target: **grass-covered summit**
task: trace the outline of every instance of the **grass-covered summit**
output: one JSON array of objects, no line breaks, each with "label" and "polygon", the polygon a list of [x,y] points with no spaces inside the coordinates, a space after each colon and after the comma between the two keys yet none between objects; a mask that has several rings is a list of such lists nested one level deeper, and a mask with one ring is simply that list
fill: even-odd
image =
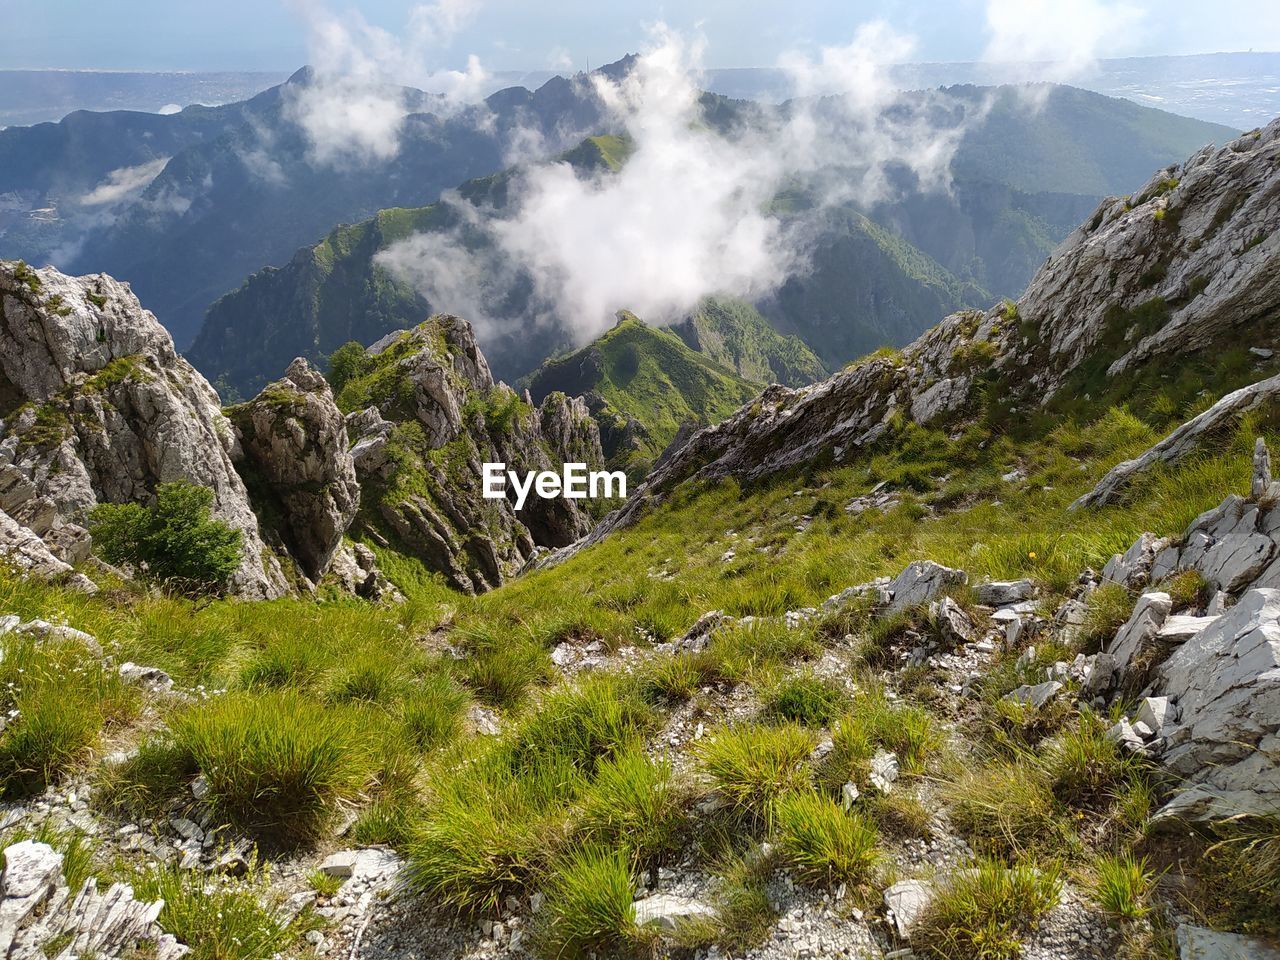
[{"label": "grass-covered summit", "polygon": [[692,350],[677,334],[648,326],[630,312],[622,311],[614,327],[588,345],[568,355],[547,361],[526,383],[536,403],[555,391],[585,398],[601,430],[601,440],[608,462],[639,479],[684,426],[704,427],[728,415],[757,393],[760,388],[714,360]]}]

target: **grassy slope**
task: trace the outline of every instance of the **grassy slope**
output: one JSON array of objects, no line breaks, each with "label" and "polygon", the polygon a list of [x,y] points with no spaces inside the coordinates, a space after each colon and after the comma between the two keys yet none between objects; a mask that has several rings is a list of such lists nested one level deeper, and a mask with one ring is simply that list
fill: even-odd
[{"label": "grassy slope", "polygon": [[713,360],[692,351],[676,334],[648,327],[632,315],[623,314],[614,328],[587,346],[563,358],[548,361],[527,382],[536,403],[556,389],[577,396],[593,390],[603,398],[608,408],[602,416],[620,422],[633,417],[643,425],[648,436],[638,451],[606,451],[615,465],[633,472],[643,472],[675,436],[682,423],[711,424],[728,415],[757,393],[759,388]]},{"label": "grassy slope", "polygon": [[789,386],[801,386],[821,380],[826,371],[820,360],[799,338],[780,335],[753,306],[741,300],[726,298],[707,298],[691,317],[671,329],[692,348],[745,379],[757,383],[779,383]]},{"label": "grassy slope", "polygon": [[[0,737],[0,772],[10,795],[91,764],[95,750],[147,743],[140,757],[122,768],[98,768],[97,806],[151,810],[180,795],[197,769],[210,777],[215,814],[267,838],[304,844],[336,799],[361,807],[352,841],[392,843],[412,857],[411,880],[434,901],[482,913],[511,893],[551,891],[550,957],[607,900],[608,923],[578,931],[603,953],[638,935],[628,924],[632,870],[662,861],[695,823],[687,811],[708,789],[646,759],[641,745],[691,696],[708,726],[694,759],[735,806],[697,824],[700,864],[724,875],[726,922],[685,931],[698,942],[756,936],[769,927],[760,874],[743,855],[766,836],[801,880],[847,882],[856,903],[878,898],[875,857],[893,844],[893,830],[929,830],[914,791],[943,789],[959,828],[992,856],[975,876],[999,890],[1040,875],[1054,882],[996,898],[1016,926],[1053,897],[1062,862],[1085,892],[1114,850],[1159,858],[1163,848],[1142,829],[1156,781],[1105,743],[1090,717],[1026,717],[999,707],[1001,693],[1036,676],[1000,657],[979,701],[957,708],[929,672],[885,671],[900,700],[889,704],[864,680],[856,697],[813,680],[805,663],[826,651],[853,672],[884,668],[882,649],[896,627],[856,619],[789,630],[764,625],[720,634],[705,655],[638,663],[637,672],[559,683],[549,655],[557,643],[600,639],[608,650],[678,637],[704,611],[774,616],[924,557],[965,568],[972,578],[1030,576],[1042,583],[1050,610],[1085,566],[1097,567],[1146,529],[1173,535],[1230,492],[1246,493],[1254,433],[1278,440],[1276,418],[1255,419],[1193,460],[1152,473],[1118,506],[1071,515],[1064,508],[1117,461],[1131,456],[1227,389],[1275,370],[1225,355],[1188,359],[1177,382],[1158,378],[1046,421],[1000,419],[996,406],[955,435],[907,426],[850,465],[769,480],[748,491],[731,482],[681,492],[638,524],[568,562],[474,599],[450,594],[428,581],[402,581],[411,598],[392,610],[345,600],[193,603],[123,589],[88,599],[0,574],[0,611],[62,620],[97,635],[113,658],[162,666],[183,686],[230,691],[208,703],[153,702],[172,734],[139,722],[140,699],[62,646],[19,651],[8,640],[0,669],[18,714]],[[1217,867],[1207,839],[1192,838],[1181,869],[1197,882],[1195,908],[1213,922],[1275,931],[1276,918]],[[881,744],[900,753],[907,793],[890,803],[868,798],[855,817],[836,816],[839,784],[863,777],[870,752]],[[717,723],[716,701],[699,692],[743,685],[762,705],[761,726]],[[497,708],[508,724],[498,738],[460,736],[462,711],[470,698]],[[931,920],[941,937],[962,939],[976,907],[947,900]],[[889,510],[850,514],[844,505],[883,480],[902,502]],[[810,772],[803,761],[829,724],[837,741],[832,764]],[[948,759],[941,724],[955,724],[955,740],[984,750]],[[442,629],[461,659],[426,640]],[[1089,751],[1085,769],[1074,769],[1069,748]],[[1104,791],[1076,797],[1081,776]],[[654,333],[628,322],[618,339]],[[47,762],[30,785],[32,750]],[[944,956],[975,956],[959,945]],[[1017,466],[1025,479],[1001,479]]]}]

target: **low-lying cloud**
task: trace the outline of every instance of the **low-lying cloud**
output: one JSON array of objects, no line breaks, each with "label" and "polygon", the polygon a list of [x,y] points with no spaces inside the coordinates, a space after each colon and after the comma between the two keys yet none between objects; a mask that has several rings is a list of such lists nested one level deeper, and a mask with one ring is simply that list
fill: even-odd
[{"label": "low-lying cloud", "polygon": [[170,157],[161,157],[152,161],[134,166],[115,169],[109,172],[106,177],[91,190],[77,198],[77,203],[83,207],[109,207],[137,199],[151,182],[162,172]]},{"label": "low-lying cloud", "polygon": [[[863,27],[848,46],[822,49],[814,59],[791,54],[781,62],[802,97],[778,111],[749,108],[739,122],[712,126],[704,116],[699,79],[705,43],[659,25],[632,70],[619,81],[593,74],[594,91],[611,119],[610,128],[626,135],[634,150],[618,172],[587,173],[560,162],[525,166],[510,184],[508,206],[497,216],[482,216],[461,198],[447,198],[462,224],[451,232],[417,235],[379,254],[379,263],[416,286],[437,309],[462,313],[487,332],[507,332],[514,323],[556,323],[581,343],[608,328],[617,309],[631,309],[655,325],[678,321],[709,294],[762,298],[804,265],[805,226],[774,212],[774,200],[787,188],[804,188],[819,205],[851,201],[866,205],[893,197],[895,180],[908,173],[916,188],[945,190],[960,131],[928,121],[928,96],[905,96],[894,90],[885,73],[886,61],[907,55],[912,43],[880,22]],[[529,306],[513,315],[509,302],[511,289],[527,285]]]},{"label": "low-lying cloud", "polygon": [[414,6],[403,29],[395,34],[370,23],[355,10],[337,14],[320,0],[295,0],[294,6],[306,24],[309,34],[309,56],[313,72],[309,83],[289,88],[288,115],[301,126],[308,138],[312,161],[323,166],[388,161],[399,152],[403,124],[413,107],[401,84],[406,84],[439,97],[433,108],[439,112],[478,98],[489,79],[476,56],[470,57],[465,70],[431,69],[432,58],[470,18],[476,9],[476,0],[439,0]]}]

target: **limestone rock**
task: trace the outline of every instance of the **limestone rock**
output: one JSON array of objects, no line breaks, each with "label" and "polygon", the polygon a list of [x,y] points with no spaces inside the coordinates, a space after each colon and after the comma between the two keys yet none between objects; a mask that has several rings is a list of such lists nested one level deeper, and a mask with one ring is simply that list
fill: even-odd
[{"label": "limestone rock", "polygon": [[269,498],[274,509],[268,512],[282,518],[276,533],[310,581],[317,582],[326,571],[360,505],[360,489],[348,443],[345,420],[336,405],[328,383],[305,359],[298,358],[290,365],[283,378],[268,385],[252,400],[230,410],[247,463],[261,482],[261,496]]},{"label": "limestone rock", "polygon": [[930,604],[930,616],[936,625],[943,641],[952,647],[958,647],[966,643],[973,642],[977,634],[977,629],[971,617],[950,597],[944,597],[940,600]]},{"label": "limestone rock", "polygon": [[1215,931],[1183,922],[1177,926],[1176,937],[1179,960],[1280,960],[1280,947],[1269,945],[1258,939],[1237,934]]},{"label": "limestone rock", "polygon": [[922,880],[908,879],[896,882],[885,890],[883,898],[886,911],[892,921],[898,937],[903,940],[908,940],[915,925],[932,902],[933,890],[932,884]]},{"label": "limestone rock", "polygon": [[1046,704],[1053,700],[1064,687],[1063,683],[1056,681],[1049,681],[1034,685],[1022,685],[1007,695],[1005,699],[1022,703],[1037,709],[1043,708]]},{"label": "limestone rock", "polygon": [[887,587],[892,598],[885,612],[892,613],[904,610],[930,602],[949,587],[964,585],[968,580],[964,571],[943,566],[932,561],[925,560],[911,562]]},{"label": "limestone rock", "polygon": [[1139,598],[1129,619],[1121,628],[1112,642],[1108,644],[1107,651],[1114,659],[1116,669],[1122,672],[1127,670],[1138,653],[1153,641],[1169,616],[1172,606],[1172,600],[1169,594],[1161,592],[1149,592]]},{"label": "limestone rock", "polygon": [[1102,571],[1102,581],[1116,583],[1135,591],[1148,583],[1151,578],[1152,569],[1156,556],[1167,544],[1166,540],[1159,539],[1153,534],[1148,532],[1141,535],[1123,555],[1115,554]]},{"label": "limestone rock", "polygon": [[1280,590],[1257,589],[1248,591],[1235,606],[1179,648],[1157,669],[1153,685],[1156,695],[1167,697],[1177,705],[1181,721],[1163,731],[1168,745],[1162,761],[1174,772],[1216,798],[1211,805],[1216,816],[1273,810],[1280,804]]},{"label": "limestone rock", "polygon": [[[100,894],[95,880],[91,877],[73,898],[62,880],[62,856],[45,844],[28,840],[4,848],[5,868],[0,878],[0,955],[15,960],[69,960],[90,956],[113,958],[135,951],[144,941],[154,944],[153,955],[159,960],[178,960],[189,951],[171,936],[163,933],[156,923],[163,902],[145,903],[135,900],[130,886],[116,883]],[[50,944],[57,944],[57,953],[47,953]]]},{"label": "limestone rock", "polygon": [[98,588],[88,577],[78,573],[68,564],[53,554],[43,540],[27,527],[21,525],[5,512],[0,509],[0,557],[28,576],[43,580],[65,584],[71,588],[84,593],[96,593]]},{"label": "limestone rock", "polygon": [[668,894],[654,894],[635,902],[635,922],[639,927],[652,926],[668,932],[676,930],[682,921],[701,918],[709,918],[715,916],[715,911],[708,905],[699,901]]},{"label": "limestone rock", "polygon": [[1027,579],[1013,581],[994,581],[977,584],[972,587],[976,602],[987,606],[1000,607],[1033,599],[1037,591],[1034,583]]},{"label": "limestone rock", "polygon": [[53,532],[60,524],[80,524],[98,502],[151,502],[157,484],[182,479],[212,490],[214,514],[242,533],[243,559],[231,582],[232,591],[249,598],[271,598],[289,591],[280,566],[263,544],[246,489],[234,466],[235,438],[214,390],[176,351],[170,336],[125,285],[103,275],[73,278],[50,268],[36,270],[0,260],[0,479],[0,509],[8,510],[14,497],[22,501],[16,510],[44,513],[40,523]]}]

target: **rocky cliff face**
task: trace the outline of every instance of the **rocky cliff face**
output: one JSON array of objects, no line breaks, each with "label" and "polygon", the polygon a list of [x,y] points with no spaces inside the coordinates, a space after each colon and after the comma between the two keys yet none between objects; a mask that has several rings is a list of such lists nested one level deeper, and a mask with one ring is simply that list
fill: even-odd
[{"label": "rocky cliff face", "polygon": [[284,377],[265,388],[256,398],[229,411],[245,456],[244,471],[257,483],[260,514],[278,519],[273,531],[307,577],[314,583],[326,572],[359,506],[360,490],[348,444],[345,420],[335,404],[329,384],[305,359],[298,358],[289,367]]},{"label": "rocky cliff face", "polygon": [[655,501],[684,480],[735,477],[743,481],[828,458],[838,462],[880,437],[902,416],[926,425],[973,410],[980,396],[993,394],[1006,414],[1036,408],[1067,396],[1105,389],[1112,378],[1135,372],[1157,358],[1236,346],[1275,321],[1280,286],[1280,120],[1218,148],[1206,147],[1182,164],[1161,171],[1133,197],[1104,201],[1090,220],[1075,231],[1043,265],[1018,303],[952,315],[898,354],[870,356],[818,385],[796,390],[773,386],[726,421],[697,434],[653,473],[644,487],[592,534],[592,540],[633,521]]},{"label": "rocky cliff face", "polygon": [[450,584],[469,593],[492,588],[517,573],[540,547],[563,547],[588,532],[591,518],[573,500],[530,498],[518,512],[512,499],[485,499],[482,494],[482,463],[502,462],[515,471],[557,470],[565,462],[582,462],[598,470],[603,463],[598,430],[583,401],[552,393],[539,407],[493,378],[468,323],[456,317],[439,315],[388,343],[375,345],[362,376],[345,385],[339,399],[346,410],[356,472],[366,493],[361,528],[376,540],[392,543],[442,574]]},{"label": "rocky cliff face", "polygon": [[175,350],[169,334],[143,309],[127,286],[103,275],[71,278],[50,269],[33,270],[19,263],[0,262],[0,507],[37,535],[64,561],[79,561],[87,555],[90,541],[81,524],[89,511],[100,502],[147,502],[159,483],[183,479],[213,490],[215,514],[243,534],[243,560],[231,583],[236,592],[255,599],[279,596],[289,589],[279,563],[263,543],[245,486],[234,466],[235,437],[212,388]]}]

